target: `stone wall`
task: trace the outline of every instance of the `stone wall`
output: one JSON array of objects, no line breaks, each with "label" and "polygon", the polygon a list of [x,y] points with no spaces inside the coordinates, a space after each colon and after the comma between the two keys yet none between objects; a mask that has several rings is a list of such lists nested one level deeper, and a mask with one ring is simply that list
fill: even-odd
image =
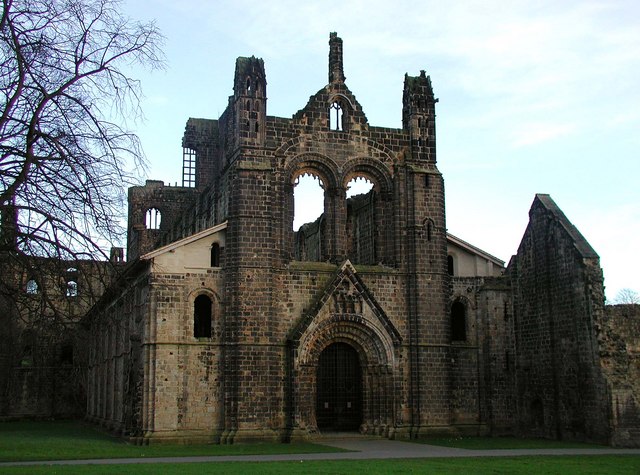
[{"label": "stone wall", "polygon": [[514,317],[512,322],[515,341],[516,398],[519,433],[561,439],[582,439],[606,442],[609,435],[606,386],[598,362],[598,345],[594,324],[602,317],[604,296],[601,271],[598,256],[548,195],[537,195],[530,212],[530,221],[517,253],[507,269],[514,293]]},{"label": "stone wall", "polygon": [[143,391],[145,381],[144,366],[147,351],[145,344],[148,337],[148,325],[146,321],[149,310],[149,290],[147,286],[148,270],[142,262],[131,266],[121,278],[87,315],[85,336],[89,349],[87,372],[87,392],[86,417],[119,434],[133,437],[140,436],[147,427],[144,422]]},{"label": "stone wall", "polygon": [[[145,186],[134,186],[129,189],[128,200],[128,233],[127,260],[132,261],[166,242],[166,236],[172,232],[178,223],[182,224],[180,231],[185,234],[194,233],[198,230],[195,216],[186,211],[193,208],[198,195],[195,188],[172,186],[165,186],[162,181],[147,180]],[[159,229],[148,228],[146,221],[146,212],[151,209],[159,210],[160,216]],[[185,215],[192,218],[185,223]]]},{"label": "stone wall", "polygon": [[640,305],[607,305],[601,320],[598,323],[598,339],[600,343],[600,363],[606,380],[610,398],[611,430],[611,443],[618,446],[635,447],[640,447]]},{"label": "stone wall", "polygon": [[[499,260],[458,239],[458,276],[449,276],[443,178],[436,165],[435,130],[435,99],[428,75],[405,76],[401,129],[371,127],[359,102],[343,81],[341,40],[333,33],[330,38],[329,84],[322,88],[290,119],[267,116],[265,64],[258,58],[237,58],[233,94],[220,120],[189,119],[182,145],[197,152],[197,188],[167,187],[155,181],[130,190],[129,257],[145,256],[126,287],[106,297],[95,318],[95,353],[92,358],[90,414],[100,421],[148,441],[177,439],[231,442],[247,440],[292,440],[318,431],[317,402],[320,356],[333,344],[346,345],[356,354],[362,371],[362,415],[360,431],[395,437],[417,437],[436,433],[509,434],[604,441],[609,437],[608,397],[594,324],[602,319],[602,276],[597,255],[547,195],[537,195],[531,210],[529,226],[505,276],[497,277]],[[299,175],[317,176],[324,191],[324,212],[318,220],[293,232],[294,188]],[[195,336],[197,300],[204,295],[211,301],[211,336]],[[633,426],[634,397],[627,386],[616,383],[619,405],[632,414],[623,418]],[[371,181],[374,190],[364,196],[346,199],[347,185],[356,177]],[[142,230],[143,214],[151,206],[162,210],[160,230]],[[209,267],[208,252],[216,242],[225,248],[222,266]],[[224,229],[223,241],[212,239]]]},{"label": "stone wall", "polygon": [[[2,268],[6,284],[15,286],[9,299],[4,300],[0,313],[0,321],[2,342],[0,354],[0,418],[21,418],[81,417],[84,413],[86,402],[86,382],[87,346],[82,334],[79,322],[89,308],[101,296],[116,270],[109,262],[82,260],[66,261],[34,258],[27,262],[27,269],[8,265]],[[24,263],[18,261],[10,261],[20,266]]]}]

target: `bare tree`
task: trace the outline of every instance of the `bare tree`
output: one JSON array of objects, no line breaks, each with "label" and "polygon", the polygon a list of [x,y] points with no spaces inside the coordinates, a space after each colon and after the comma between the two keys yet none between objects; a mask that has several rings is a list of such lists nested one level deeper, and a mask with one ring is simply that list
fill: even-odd
[{"label": "bare tree", "polygon": [[614,304],[640,304],[640,294],[637,292],[629,288],[623,288],[618,292],[613,300]]},{"label": "bare tree", "polygon": [[[0,256],[5,267],[2,292],[15,300],[29,280],[39,280],[41,300],[52,299],[50,286],[42,285],[54,277],[40,274],[57,266],[52,263],[62,260],[61,268],[52,271],[56,276],[65,271],[69,262],[105,255],[103,249],[121,240],[124,233],[125,187],[133,182],[133,172],[144,163],[138,137],[126,128],[127,121],[141,117],[140,104],[141,93],[139,81],[129,76],[130,67],[138,65],[153,69],[163,66],[161,34],[153,23],[143,24],[128,19],[119,12],[119,0],[3,0],[0,21],[0,210]],[[48,265],[34,265],[34,258],[48,258]],[[54,285],[54,294],[65,293],[64,285]]]},{"label": "bare tree", "polygon": [[[135,170],[145,166],[139,140],[128,128],[128,122],[141,117],[140,103],[141,95],[140,83],[129,72],[136,66],[154,69],[163,67],[162,37],[155,24],[136,22],[122,16],[120,0],[2,0],[0,29],[0,339],[22,345],[22,353],[36,352],[26,335],[32,333],[34,339],[60,340],[72,337],[68,330],[102,291],[110,271],[92,259],[106,257],[104,249],[121,241],[124,234],[126,187],[134,182]],[[0,353],[7,352],[9,345],[3,345]],[[49,357],[43,353],[38,357],[44,361]],[[0,355],[0,360],[7,361],[7,355]]]},{"label": "bare tree", "polygon": [[3,206],[3,223],[16,217],[18,225],[11,236],[7,229],[1,245],[14,247],[27,254],[68,259],[96,255],[104,245],[118,240],[122,234],[124,187],[132,180],[127,170],[142,164],[142,155],[137,137],[122,126],[123,119],[139,117],[140,84],[125,72],[133,63],[156,69],[163,64],[160,49],[162,38],[154,24],[134,23],[120,14],[118,0],[4,0],[0,23],[0,89],[2,97],[0,116],[0,202]]}]

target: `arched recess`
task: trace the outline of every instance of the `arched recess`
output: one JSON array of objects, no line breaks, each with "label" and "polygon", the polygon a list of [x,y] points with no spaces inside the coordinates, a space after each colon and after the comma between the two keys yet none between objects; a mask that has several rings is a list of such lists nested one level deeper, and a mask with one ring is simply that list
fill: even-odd
[{"label": "arched recess", "polygon": [[302,338],[294,363],[293,380],[295,407],[290,408],[299,418],[296,422],[297,426],[313,430],[317,429],[317,412],[318,367],[322,353],[329,346],[336,343],[345,343],[357,352],[361,370],[361,381],[357,382],[361,385],[362,397],[362,423],[359,428],[360,432],[372,434],[387,434],[395,426],[395,396],[397,392],[394,371],[396,356],[391,337],[370,324],[364,317],[351,314],[334,314],[315,327],[311,334]]},{"label": "arched recess", "polygon": [[[187,314],[185,316],[186,322],[185,329],[188,329],[188,336],[196,338],[210,338],[213,340],[219,339],[221,334],[221,302],[217,293],[210,289],[206,288],[200,288],[189,293],[187,300],[189,302]],[[210,306],[209,312],[199,313],[207,319],[210,330],[203,333],[203,327],[198,328],[198,313],[203,311],[204,298],[208,299]]]},{"label": "arched recess", "polygon": [[[291,160],[285,172],[283,218],[283,236],[285,259],[291,260],[336,261],[336,238],[335,234],[336,210],[336,201],[340,195],[337,178],[337,166],[330,158],[317,154],[302,154]],[[294,189],[300,176],[309,175],[318,178],[324,190],[324,213],[314,222],[303,225],[299,231],[293,232],[294,209]]]},{"label": "arched recess", "polygon": [[394,245],[394,219],[393,186],[391,174],[383,163],[369,158],[355,158],[346,163],[341,178],[341,185],[346,190],[349,183],[356,178],[363,178],[373,183],[373,189],[365,195],[349,198],[346,205],[345,236],[345,242],[347,257],[355,264],[375,265],[380,263],[391,265],[395,264]]},{"label": "arched recess", "polygon": [[449,309],[450,337],[452,342],[468,342],[472,337],[471,330],[473,326],[471,321],[472,309],[471,301],[462,295],[455,295],[450,302]]}]

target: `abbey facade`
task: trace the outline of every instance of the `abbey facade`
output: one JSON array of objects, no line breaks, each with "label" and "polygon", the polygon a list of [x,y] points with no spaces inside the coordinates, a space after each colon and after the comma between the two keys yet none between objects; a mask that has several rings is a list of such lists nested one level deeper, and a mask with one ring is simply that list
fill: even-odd
[{"label": "abbey facade", "polygon": [[[536,195],[530,211],[530,222],[516,254],[508,265],[446,231],[444,180],[436,164],[435,92],[426,73],[404,77],[401,129],[373,127],[344,80],[341,39],[331,33],[328,81],[292,119],[268,116],[266,73],[262,59],[238,57],[229,105],[218,120],[188,119],[183,140],[183,186],[167,186],[154,180],[129,190],[129,226],[126,270],[84,318],[89,352],[86,363],[87,417],[140,443],[175,440],[222,442],[301,439],[328,431],[352,431],[401,439],[436,434],[515,434],[635,445],[640,441],[638,360],[634,352],[614,346],[618,334],[637,344],[640,332],[630,324],[622,329],[605,310],[602,273],[598,256],[548,195]],[[294,191],[301,177],[316,176],[324,192],[324,213],[294,232]],[[363,178],[373,184],[369,193],[346,197],[352,179]],[[618,313],[628,312],[637,321],[637,308],[615,308]]]}]

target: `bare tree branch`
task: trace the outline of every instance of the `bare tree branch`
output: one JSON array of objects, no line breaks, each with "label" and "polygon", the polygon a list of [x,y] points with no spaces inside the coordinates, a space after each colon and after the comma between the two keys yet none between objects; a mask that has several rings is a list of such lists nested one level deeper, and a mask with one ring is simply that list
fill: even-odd
[{"label": "bare tree branch", "polygon": [[613,301],[614,304],[640,304],[640,294],[637,292],[629,288],[622,288],[616,295]]},{"label": "bare tree branch", "polygon": [[[0,18],[0,265],[4,276],[0,281],[0,295],[27,309],[30,316],[46,313],[49,320],[63,322],[61,306],[77,305],[79,300],[67,299],[68,269],[79,268],[102,274],[103,269],[94,270],[90,259],[105,257],[110,246],[121,244],[124,235],[126,188],[135,182],[134,171],[145,167],[139,140],[124,124],[142,116],[140,82],[129,74],[133,65],[153,69],[165,67],[161,50],[163,39],[155,24],[135,22],[121,15],[120,0],[3,0]],[[87,278],[83,283],[83,297],[92,285],[95,297],[103,285]],[[25,287],[30,280],[41,283],[37,294],[28,294]]]}]

